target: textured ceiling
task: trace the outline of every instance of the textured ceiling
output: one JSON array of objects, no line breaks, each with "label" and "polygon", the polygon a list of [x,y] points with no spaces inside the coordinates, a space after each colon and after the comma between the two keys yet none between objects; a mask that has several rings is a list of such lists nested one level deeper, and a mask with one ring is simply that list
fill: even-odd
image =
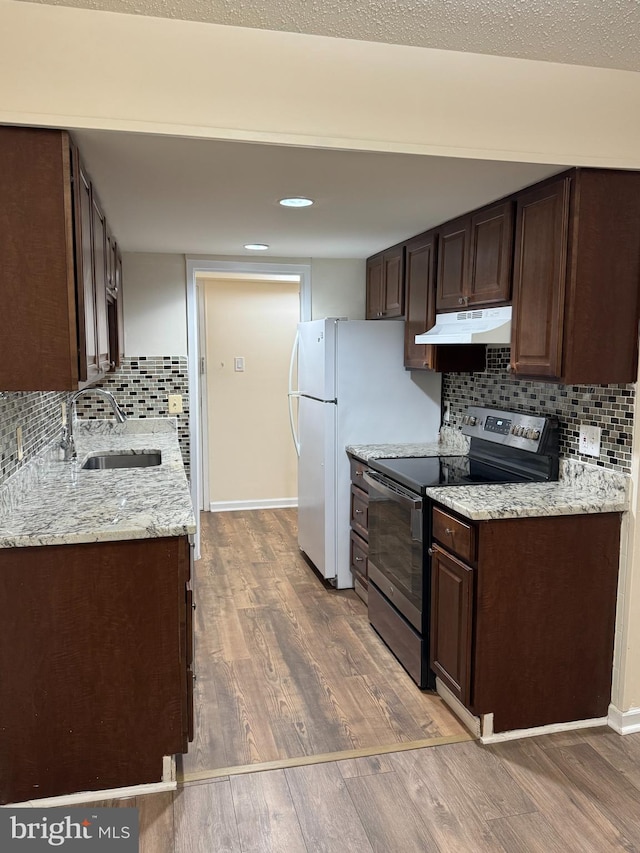
[{"label": "textured ceiling", "polygon": [[26,0],[37,2],[133,14],[381,42],[640,71],[640,3],[636,0],[265,0],[261,3],[254,0]]},{"label": "textured ceiling", "polygon": [[[124,250],[274,257],[362,258],[403,239],[559,171],[561,166],[458,159],[401,154],[345,151],[169,137],[94,130],[73,131],[110,222]],[[277,200],[290,194],[315,198],[315,206],[300,210],[282,209]],[[247,242],[264,242],[270,245],[269,252],[249,253],[242,248]]]}]

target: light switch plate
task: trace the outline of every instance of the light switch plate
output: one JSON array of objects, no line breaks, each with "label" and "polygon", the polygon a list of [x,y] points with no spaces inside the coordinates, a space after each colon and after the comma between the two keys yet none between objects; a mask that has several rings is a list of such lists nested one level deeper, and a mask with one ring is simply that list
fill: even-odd
[{"label": "light switch plate", "polygon": [[244,357],[234,357],[234,368],[235,372],[244,372],[245,368],[245,361]]},{"label": "light switch plate", "polygon": [[22,427],[20,426],[16,428],[17,454],[18,461],[22,461],[24,457],[23,438],[23,434]]},{"label": "light switch plate", "polygon": [[596,426],[581,424],[579,434],[579,452],[584,455],[596,457],[600,457],[601,435],[601,428]]},{"label": "light switch plate", "polygon": [[443,418],[442,416],[443,423],[450,423],[450,402],[446,400],[443,404]]},{"label": "light switch plate", "polygon": [[168,395],[168,410],[170,414],[178,414],[183,412],[182,395],[178,394],[173,395]]}]

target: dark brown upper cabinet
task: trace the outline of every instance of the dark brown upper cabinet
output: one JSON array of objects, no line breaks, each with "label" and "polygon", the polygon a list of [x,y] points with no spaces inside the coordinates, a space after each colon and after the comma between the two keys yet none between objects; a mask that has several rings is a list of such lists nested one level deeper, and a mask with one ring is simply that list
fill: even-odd
[{"label": "dark brown upper cabinet", "polygon": [[513,369],[518,376],[552,380],[567,384],[635,383],[637,376],[638,312],[638,287],[640,279],[640,173],[603,170],[576,169],[522,192],[517,198],[511,361]]},{"label": "dark brown upper cabinet", "polygon": [[398,245],[367,259],[366,319],[381,319],[400,318],[404,316],[404,245]]},{"label": "dark brown upper cabinet", "polygon": [[0,272],[5,309],[0,315],[0,389],[9,391],[50,390],[75,390],[102,378],[110,364],[107,294],[108,275],[107,224],[90,180],[82,165],[77,149],[66,131],[5,126],[0,128]]},{"label": "dark brown upper cabinet", "polygon": [[415,344],[415,336],[424,332],[433,327],[436,316],[436,287],[435,276],[437,252],[437,231],[431,230],[410,240],[406,245],[405,290],[406,310],[404,364],[407,369],[416,370],[430,370],[442,372],[470,372],[484,370],[486,365],[486,347],[482,345],[461,346],[457,345],[438,346],[419,344]]},{"label": "dark brown upper cabinet", "polygon": [[439,228],[439,253],[437,269],[436,310],[440,312],[456,310],[469,306],[480,307],[508,303],[511,296],[511,283],[513,235],[513,201],[507,200],[486,207],[445,224]]}]

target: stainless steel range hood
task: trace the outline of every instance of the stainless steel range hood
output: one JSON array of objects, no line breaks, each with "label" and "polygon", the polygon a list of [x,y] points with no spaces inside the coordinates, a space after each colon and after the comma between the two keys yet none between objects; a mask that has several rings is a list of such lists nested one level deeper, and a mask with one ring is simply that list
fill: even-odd
[{"label": "stainless steel range hood", "polygon": [[511,325],[512,309],[510,305],[502,307],[454,312],[436,315],[436,325],[424,333],[415,337],[415,344],[498,344],[509,345],[511,341]]}]

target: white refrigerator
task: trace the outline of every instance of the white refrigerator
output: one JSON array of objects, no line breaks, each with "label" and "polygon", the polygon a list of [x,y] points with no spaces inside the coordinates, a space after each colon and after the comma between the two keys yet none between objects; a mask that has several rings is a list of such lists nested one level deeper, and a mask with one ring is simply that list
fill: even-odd
[{"label": "white refrigerator", "polygon": [[428,442],[437,440],[441,417],[441,374],[410,372],[403,367],[404,322],[351,320],[329,318],[300,323],[292,360],[293,367],[297,350],[298,389],[290,388],[290,397],[299,399],[297,432],[294,436],[299,455],[298,478],[298,545],[323,576],[338,588],[353,587],[353,580],[350,568],[350,465],[345,450],[347,445],[366,444]]}]

